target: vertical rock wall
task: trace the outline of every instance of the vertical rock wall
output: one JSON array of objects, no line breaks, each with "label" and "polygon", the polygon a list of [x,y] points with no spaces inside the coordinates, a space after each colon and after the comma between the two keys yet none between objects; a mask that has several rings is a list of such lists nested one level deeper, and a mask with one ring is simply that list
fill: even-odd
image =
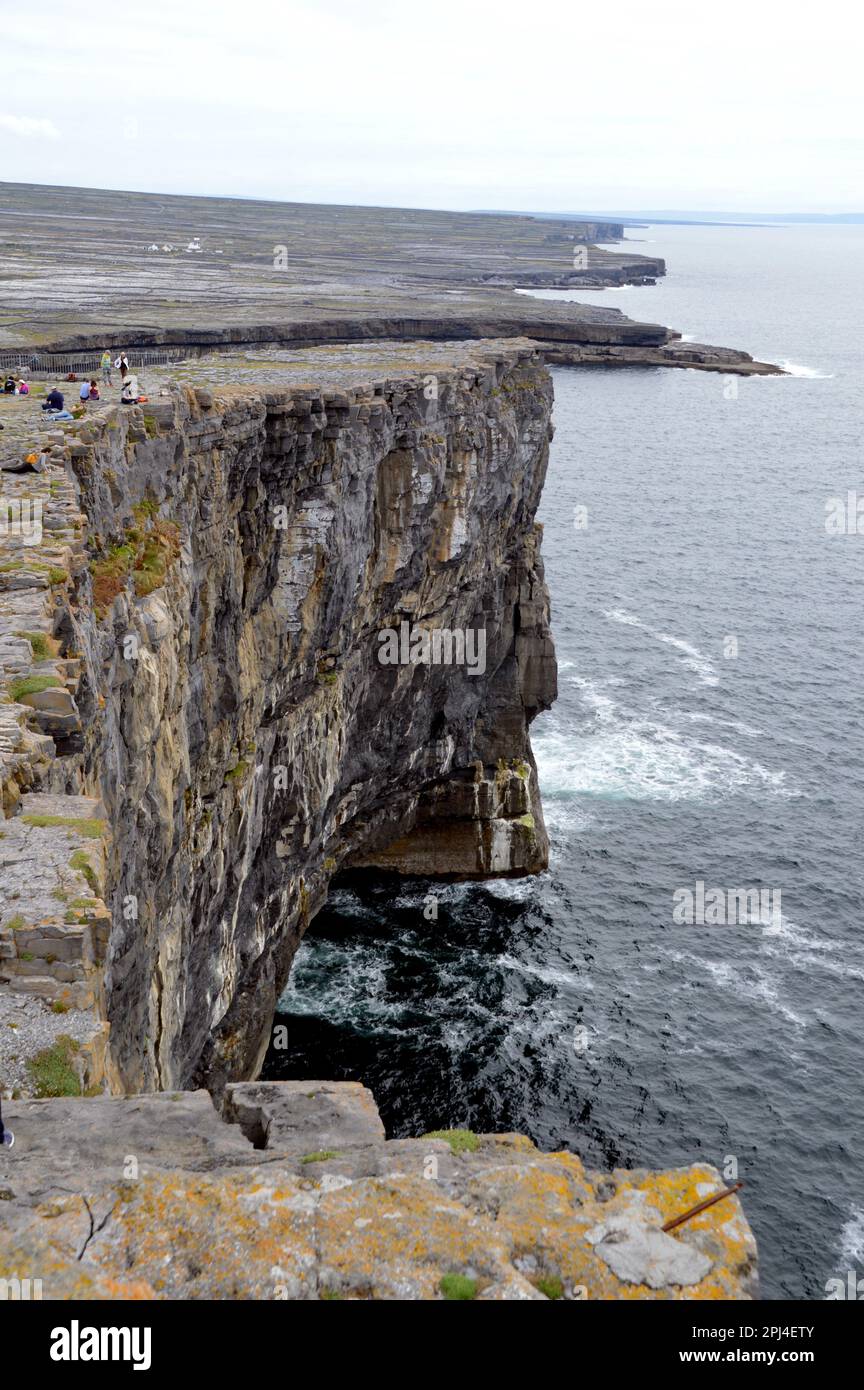
[{"label": "vertical rock wall", "polygon": [[[414,377],[345,390],[172,388],[140,408],[113,410],[80,430],[70,452],[80,486],[91,560],[57,628],[81,655],[82,673],[77,702],[86,734],[51,789],[100,796],[112,831],[106,896],[113,910],[104,986],[113,1062],[127,1092],[252,1076],[265,1052],[274,1009],[300,939],[340,866],[364,864],[453,877],[532,873],[546,866],[547,845],[527,730],[530,719],[555,698],[555,669],[535,514],[546,470],[551,408],[551,380],[532,352],[470,356],[428,378]],[[442,664],[381,664],[381,631],[403,626],[483,633],[484,669]]]}]

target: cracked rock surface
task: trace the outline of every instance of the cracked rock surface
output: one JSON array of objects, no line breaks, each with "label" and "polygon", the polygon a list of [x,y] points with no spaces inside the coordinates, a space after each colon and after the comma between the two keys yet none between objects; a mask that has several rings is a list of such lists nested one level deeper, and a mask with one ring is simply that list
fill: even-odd
[{"label": "cracked rock surface", "polygon": [[756,1293],[756,1246],[736,1196],[721,1202],[666,1236],[660,1226],[724,1185],[717,1171],[704,1164],[663,1172],[617,1170],[605,1175],[588,1172],[572,1153],[543,1154],[519,1134],[385,1140],[372,1096],[356,1083],[300,1082],[237,1084],[227,1089],[221,1117],[205,1092],[165,1093],[138,1097],[16,1102],[3,1110],[17,1143],[0,1155],[0,1278],[41,1278],[43,1298],[441,1300],[453,1275],[468,1281],[468,1297],[479,1300],[748,1299]]}]

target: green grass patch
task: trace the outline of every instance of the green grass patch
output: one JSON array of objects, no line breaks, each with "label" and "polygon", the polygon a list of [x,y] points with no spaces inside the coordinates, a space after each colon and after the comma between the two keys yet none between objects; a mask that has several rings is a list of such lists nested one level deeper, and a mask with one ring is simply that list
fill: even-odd
[{"label": "green grass patch", "polygon": [[180,555],[179,530],[176,524],[158,518],[158,504],[148,498],[133,506],[136,525],[126,528],[124,543],[113,546],[105,555],[91,561],[90,570],[92,578],[94,603],[100,614],[105,612],[131,576],[137,597],[144,597],[164,584],[169,566]]},{"label": "green grass patch", "polygon": [[40,1098],[81,1096],[80,1081],[72,1063],[79,1046],[69,1035],[60,1035],[52,1047],[43,1050],[27,1061],[27,1068],[34,1086],[36,1096]]},{"label": "green grass patch", "polygon": [[428,1139],[438,1139],[447,1142],[454,1154],[477,1151],[480,1146],[479,1137],[471,1131],[466,1129],[451,1129],[428,1132],[421,1137]]},{"label": "green grass patch", "polygon": [[299,1160],[302,1165],[321,1162],[330,1160],[338,1156],[338,1152],[326,1150],[314,1152],[303,1156]]},{"label": "green grass patch", "polygon": [[533,1281],[535,1288],[549,1299],[556,1300],[563,1298],[564,1288],[562,1281],[555,1276],[541,1276]]},{"label": "green grass patch", "polygon": [[105,829],[105,821],[100,819],[78,819],[71,817],[31,814],[22,815],[23,823],[41,828],[52,827],[65,827],[73,830],[81,836],[91,839],[98,839],[103,836]]},{"label": "green grass patch", "polygon": [[144,598],[162,586],[165,581],[164,574],[140,570],[133,572],[133,581],[137,598]]},{"label": "green grass patch", "polygon": [[59,643],[47,634],[42,632],[35,632],[19,630],[14,635],[29,641],[33,652],[34,658],[38,660],[47,660],[57,656],[59,651]]},{"label": "green grass patch", "polygon": [[469,1301],[475,1299],[477,1294],[477,1285],[476,1281],[466,1276],[455,1274],[447,1274],[442,1277],[439,1283],[439,1288],[443,1297],[447,1301]]},{"label": "green grass patch", "polygon": [[22,928],[26,925],[26,921],[22,914],[18,913],[9,919],[5,925],[8,930],[18,930]]},{"label": "green grass patch", "polygon": [[[158,505],[154,499],[150,498],[146,498],[133,505],[132,510],[137,520],[143,524],[149,521],[155,520],[158,514]],[[145,417],[145,423],[148,418],[153,420],[153,416]]]},{"label": "green grass patch", "polygon": [[15,702],[20,701],[24,696],[38,693],[50,688],[63,687],[63,682],[59,677],[46,675],[38,676],[33,675],[16,680],[9,685],[10,698]]},{"label": "green grass patch", "polygon": [[94,893],[98,895],[98,881],[94,870],[84,850],[77,850],[72,855],[69,862],[71,868],[81,873]]}]

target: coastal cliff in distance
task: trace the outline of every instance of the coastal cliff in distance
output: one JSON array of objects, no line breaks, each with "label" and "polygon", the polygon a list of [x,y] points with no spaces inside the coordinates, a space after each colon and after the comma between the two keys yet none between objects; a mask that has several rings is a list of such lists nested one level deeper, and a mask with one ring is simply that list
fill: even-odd
[{"label": "coastal cliff in distance", "polygon": [[681,333],[662,324],[633,321],[615,308],[515,294],[521,288],[591,291],[612,286],[653,284],[667,273],[663,258],[643,255],[618,223],[443,211],[279,203],[11,184],[2,186],[5,207],[0,232],[0,272],[5,284],[0,316],[0,366],[76,370],[86,365],[81,354],[124,348],[187,357],[198,352],[257,346],[294,348],[390,339],[451,341],[524,337],[553,348],[560,362],[667,366],[761,374],[780,372],[739,350],[678,342]]}]

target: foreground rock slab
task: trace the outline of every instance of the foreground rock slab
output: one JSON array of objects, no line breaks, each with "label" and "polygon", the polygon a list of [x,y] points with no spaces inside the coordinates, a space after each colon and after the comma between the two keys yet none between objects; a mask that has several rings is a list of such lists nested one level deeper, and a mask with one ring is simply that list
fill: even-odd
[{"label": "foreground rock slab", "polygon": [[[728,1198],[666,1235],[661,1225],[724,1187],[719,1173],[706,1163],[662,1172],[616,1170],[606,1175],[591,1173],[572,1152],[542,1153],[524,1136],[450,1131],[441,1136],[386,1141],[371,1094],[354,1082],[245,1083],[228,1088],[221,1117],[206,1092],[11,1103],[4,1113],[17,1138],[13,1149],[0,1151],[0,1280],[41,1279],[43,1299],[441,1300],[748,1299],[756,1296],[756,1245],[737,1197]],[[319,1148],[324,1133],[332,1147]]]}]

